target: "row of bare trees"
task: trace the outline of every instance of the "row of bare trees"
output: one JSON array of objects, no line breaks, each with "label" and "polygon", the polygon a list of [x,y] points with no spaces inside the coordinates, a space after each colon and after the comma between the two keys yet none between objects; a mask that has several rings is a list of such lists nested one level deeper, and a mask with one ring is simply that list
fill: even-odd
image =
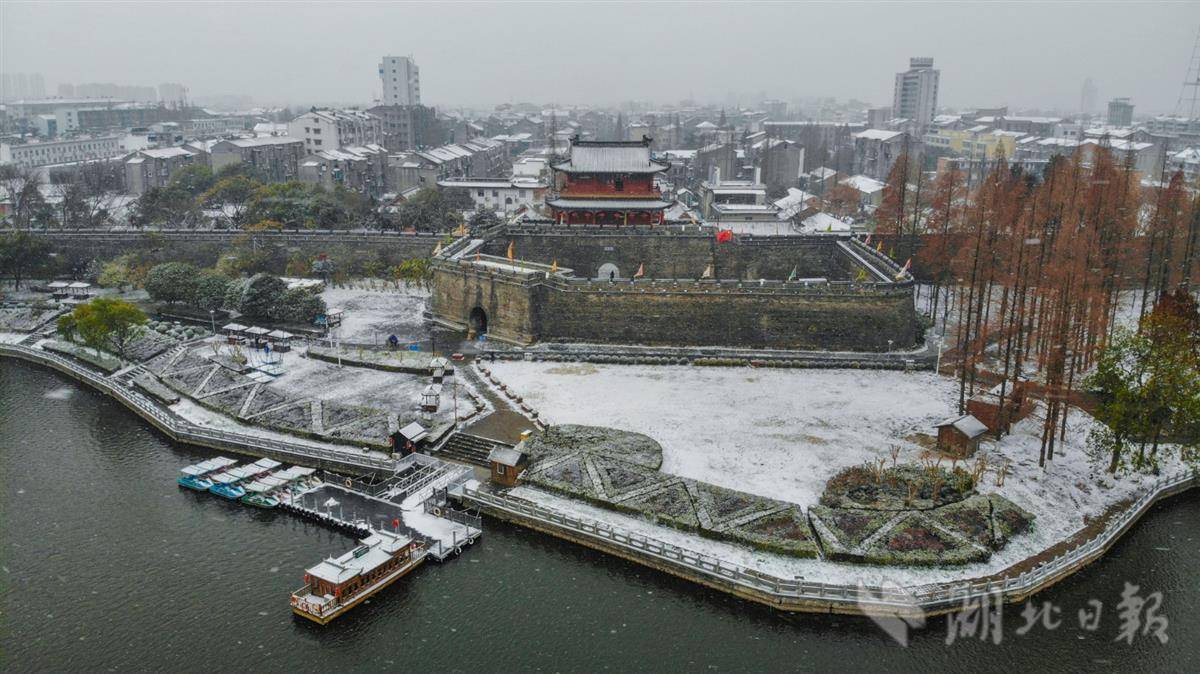
[{"label": "row of bare trees", "polygon": [[1029,381],[1045,397],[1046,409],[1039,460],[1042,465],[1054,458],[1056,443],[1065,440],[1070,402],[1076,398],[1084,376],[1110,338],[1121,317],[1140,318],[1166,293],[1188,288],[1196,276],[1200,242],[1200,200],[1179,173],[1145,188],[1130,159],[1118,163],[1108,149],[1102,147],[1052,160],[1040,177],[1025,173],[999,157],[979,183],[970,189],[960,169],[942,170],[930,186],[923,185],[922,174],[905,152],[896,162],[877,215],[877,232],[898,237],[896,257],[912,256],[918,233],[925,242],[916,255],[934,288],[929,308],[949,326],[952,343],[951,356],[959,382],[959,408],[980,388],[998,386],[1002,433],[1013,412],[1014,383]]}]

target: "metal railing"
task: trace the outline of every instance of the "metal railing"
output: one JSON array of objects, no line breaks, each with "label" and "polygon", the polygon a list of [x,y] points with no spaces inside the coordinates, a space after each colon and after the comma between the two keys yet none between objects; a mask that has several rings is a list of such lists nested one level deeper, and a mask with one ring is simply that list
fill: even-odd
[{"label": "metal railing", "polygon": [[116,381],[90,371],[66,358],[28,347],[0,344],[0,356],[7,355],[41,363],[74,376],[78,380],[117,398],[174,440],[209,446],[215,445],[261,452],[272,452],[284,457],[293,457],[302,461],[315,459],[366,470],[394,472],[397,464],[395,460],[356,454],[352,451],[342,451],[263,437],[202,427],[164,410],[148,399]]},{"label": "metal railing", "polygon": [[1012,576],[974,581],[939,583],[902,587],[832,584],[806,581],[799,578],[783,578],[728,562],[719,558],[627,531],[601,522],[574,517],[523,501],[464,487],[463,498],[482,506],[494,508],[567,530],[575,535],[602,541],[641,555],[668,562],[699,576],[715,579],[765,595],[775,602],[809,601],[877,608],[943,610],[985,597],[1021,598],[1056,582],[1099,557],[1147,510],[1162,497],[1196,486],[1196,476],[1192,471],[1185,470],[1160,478],[1130,506],[1110,520],[1102,531],[1086,541],[1027,572]]}]

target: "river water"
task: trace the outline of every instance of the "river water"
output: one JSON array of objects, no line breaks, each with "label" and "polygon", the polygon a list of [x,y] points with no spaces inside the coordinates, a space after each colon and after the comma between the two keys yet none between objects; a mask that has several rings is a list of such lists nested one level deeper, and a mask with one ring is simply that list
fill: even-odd
[{"label": "river water", "polygon": [[[481,542],[444,566],[429,563],[349,615],[324,628],[291,616],[288,593],[302,583],[303,567],[352,546],[349,538],[282,513],[257,510],[180,489],[174,482],[179,466],[211,457],[210,452],[169,442],[115,402],[54,373],[4,358],[0,363],[0,671],[200,671],[214,668],[273,671],[341,668],[420,671],[795,671],[799,670],[914,671],[1200,671],[1200,494],[1192,492],[1159,506],[1105,559],[1035,599],[1054,603],[1049,630],[1040,623],[1022,636],[1022,606],[1004,606],[1001,644],[961,635],[949,646],[947,618],[934,618],[902,648],[871,620],[857,617],[781,614],[590,550],[488,519]],[[1132,645],[1116,640],[1121,624],[1116,608],[1126,581],[1139,586],[1139,596],[1162,591],[1167,644],[1139,631]],[[1077,612],[1094,599],[1103,603],[1099,627],[1093,632],[1080,627]]]}]

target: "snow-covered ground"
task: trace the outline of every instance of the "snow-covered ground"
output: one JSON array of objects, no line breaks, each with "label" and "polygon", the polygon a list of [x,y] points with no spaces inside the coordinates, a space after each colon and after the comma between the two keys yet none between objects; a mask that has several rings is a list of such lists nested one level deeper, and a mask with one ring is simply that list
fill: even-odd
[{"label": "snow-covered ground", "polygon": [[500,361],[491,366],[498,379],[511,387],[548,422],[605,426],[647,434],[664,446],[661,471],[803,505],[815,504],[828,478],[839,469],[888,456],[893,448],[900,449],[900,460],[915,460],[925,449],[906,437],[916,433],[935,434],[934,424],[954,415],[958,389],[951,379],[924,373],[853,370],[791,370],[674,366],[652,367]]},{"label": "snow-covered ground", "polygon": [[[402,418],[412,416],[419,411],[421,393],[432,382],[428,376],[383,371],[360,367],[344,366],[304,356],[302,349],[281,354],[283,374],[269,383],[270,387],[293,398],[318,399],[324,401],[366,406],[401,414]],[[453,416],[454,396],[453,386],[447,385],[442,388],[441,404],[435,417],[440,421],[449,422]],[[460,390],[460,405],[467,406],[465,394]]]},{"label": "snow-covered ground", "polygon": [[[843,370],[756,370],[745,368],[652,367],[518,362],[497,362],[492,371],[535,408],[547,423],[575,423],[608,426],[648,434],[663,445],[663,471],[810,507],[816,504],[827,480],[843,468],[872,460],[891,459],[891,448],[900,448],[899,462],[919,460],[927,451],[905,436],[933,432],[932,424],[954,414],[957,394],[954,380],[932,374]],[[647,536],[778,575],[832,583],[889,581],[912,584],[985,576],[1003,570],[1074,535],[1114,505],[1147,491],[1154,477],[1135,475],[1113,478],[1104,473],[1105,461],[1092,459],[1086,451],[1088,434],[1097,422],[1077,408],[1070,411],[1067,436],[1044,469],[1038,466],[1043,411],[1041,407],[1000,441],[984,440],[979,453],[990,466],[977,486],[979,492],[1001,494],[1036,516],[1033,532],[1014,538],[987,562],[948,569],[871,569],[819,560],[801,560],[713,541],[523,486],[514,494],[569,514],[608,523]],[[1183,469],[1176,454],[1161,449],[1164,476]],[[997,484],[1002,466],[1007,466],[1003,486]]]},{"label": "snow-covered ground", "polygon": [[0,332],[0,344],[16,344],[28,337],[27,333]]},{"label": "snow-covered ground", "polygon": [[414,287],[405,289],[371,290],[360,288],[328,288],[321,295],[330,310],[343,309],[343,320],[339,333],[340,341],[350,344],[384,344],[389,335],[395,334],[401,342],[420,341],[428,335],[422,317],[430,292]]}]

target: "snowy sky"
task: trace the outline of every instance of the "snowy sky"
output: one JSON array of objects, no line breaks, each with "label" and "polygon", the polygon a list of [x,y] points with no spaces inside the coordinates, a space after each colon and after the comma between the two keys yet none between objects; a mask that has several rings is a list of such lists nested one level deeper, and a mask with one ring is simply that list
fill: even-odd
[{"label": "snowy sky", "polygon": [[190,87],[194,95],[251,94],[258,103],[368,102],[378,94],[377,65],[382,54],[413,55],[420,66],[424,103],[443,106],[482,105],[504,102],[616,103],[631,100],[674,102],[687,97],[724,104],[759,102],[761,94],[790,100],[810,96],[855,97],[875,104],[890,104],[894,73],[906,68],[908,56],[933,56],[941,70],[941,103],[952,106],[1008,106],[1075,109],[1085,77],[1095,79],[1101,100],[1130,95],[1141,112],[1173,111],[1200,23],[1200,2],[1056,3],[842,3],[838,4],[612,3],[352,3],[20,2],[0,2],[0,68],[12,72],[42,72],[51,94],[59,83],[104,82],[147,85],[179,81]]}]

